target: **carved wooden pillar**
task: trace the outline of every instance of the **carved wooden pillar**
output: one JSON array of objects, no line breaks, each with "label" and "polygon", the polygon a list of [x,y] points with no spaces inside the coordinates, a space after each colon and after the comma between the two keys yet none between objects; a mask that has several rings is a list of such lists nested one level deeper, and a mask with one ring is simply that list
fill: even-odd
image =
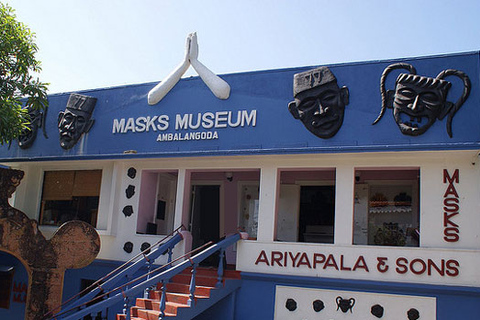
[{"label": "carved wooden pillar", "polygon": [[25,320],[42,320],[45,314],[60,306],[62,299],[64,273],[66,269],[86,267],[95,259],[100,249],[100,238],[94,227],[82,221],[70,221],[60,226],[51,239],[47,241],[39,229],[37,221],[30,219],[22,212],[10,206],[7,199],[14,193],[24,175],[23,171],[0,168],[0,250],[13,255],[23,263],[29,276],[29,284],[26,302]]}]

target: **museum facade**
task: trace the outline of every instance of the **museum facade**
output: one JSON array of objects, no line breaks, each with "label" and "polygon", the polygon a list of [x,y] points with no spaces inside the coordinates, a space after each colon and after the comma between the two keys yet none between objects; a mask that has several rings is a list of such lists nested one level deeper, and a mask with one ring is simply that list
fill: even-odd
[{"label": "museum facade", "polygon": [[[180,242],[173,251],[174,258],[202,245],[242,231],[249,235],[225,251],[226,268],[241,271],[241,287],[195,318],[222,319],[480,319],[480,283],[480,67],[479,52],[262,71],[220,75],[231,89],[228,99],[217,99],[200,77],[183,78],[157,103],[149,106],[146,95],[156,85],[151,83],[49,95],[49,109],[37,114],[26,137],[0,149],[0,163],[26,173],[10,203],[38,223],[38,227],[48,240],[65,221],[80,220],[94,226],[102,244],[96,260],[86,268],[66,270],[63,293],[65,300],[150,245],[183,226],[192,236],[191,244]],[[26,307],[28,279],[20,261],[7,252],[2,252],[2,276],[12,289],[3,295],[2,319],[12,319]],[[110,307],[109,320],[123,311]],[[155,262],[166,263],[166,257]]]}]

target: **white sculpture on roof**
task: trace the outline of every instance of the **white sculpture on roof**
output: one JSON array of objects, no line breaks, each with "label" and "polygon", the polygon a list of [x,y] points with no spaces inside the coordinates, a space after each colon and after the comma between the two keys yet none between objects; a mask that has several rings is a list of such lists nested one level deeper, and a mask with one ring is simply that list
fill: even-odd
[{"label": "white sculpture on roof", "polygon": [[176,67],[165,79],[148,92],[148,105],[156,105],[176,84],[187,70],[191,64],[193,67],[204,82],[216,97],[220,99],[228,99],[230,92],[230,87],[227,82],[216,75],[199,61],[198,60],[198,45],[196,32],[187,35],[185,57],[181,64]]}]

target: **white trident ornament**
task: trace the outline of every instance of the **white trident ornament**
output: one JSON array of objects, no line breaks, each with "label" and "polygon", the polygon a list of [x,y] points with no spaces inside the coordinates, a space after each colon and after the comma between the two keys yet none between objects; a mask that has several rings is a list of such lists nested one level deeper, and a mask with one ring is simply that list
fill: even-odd
[{"label": "white trident ornament", "polygon": [[227,82],[216,75],[199,61],[198,60],[198,46],[196,33],[195,32],[188,35],[186,41],[186,48],[184,60],[168,75],[166,79],[154,87],[148,94],[148,105],[156,105],[176,84],[180,79],[182,75],[186,72],[191,64],[200,77],[216,97],[220,99],[228,99],[230,92],[230,87]]}]

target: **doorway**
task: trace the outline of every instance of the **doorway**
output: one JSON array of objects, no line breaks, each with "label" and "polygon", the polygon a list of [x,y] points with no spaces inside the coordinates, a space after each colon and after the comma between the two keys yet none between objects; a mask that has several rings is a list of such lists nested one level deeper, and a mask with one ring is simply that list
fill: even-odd
[{"label": "doorway", "polygon": [[193,185],[192,188],[191,200],[190,231],[192,235],[192,249],[197,248],[210,241],[217,242],[220,238],[220,195],[221,185]]},{"label": "doorway", "polygon": [[25,314],[25,309],[28,291],[28,283],[29,279],[27,271],[21,261],[14,256],[4,251],[0,251],[0,318],[3,319],[23,319]]},{"label": "doorway", "polygon": [[276,228],[276,241],[295,242],[322,243],[334,243],[335,198],[335,169],[331,168],[319,168],[317,169],[285,169],[280,172],[280,188],[277,203]]},{"label": "doorway", "polygon": [[335,186],[302,186],[300,190],[300,202],[299,225],[299,233],[298,238],[300,242],[327,243],[333,243],[334,241],[335,198]]}]

